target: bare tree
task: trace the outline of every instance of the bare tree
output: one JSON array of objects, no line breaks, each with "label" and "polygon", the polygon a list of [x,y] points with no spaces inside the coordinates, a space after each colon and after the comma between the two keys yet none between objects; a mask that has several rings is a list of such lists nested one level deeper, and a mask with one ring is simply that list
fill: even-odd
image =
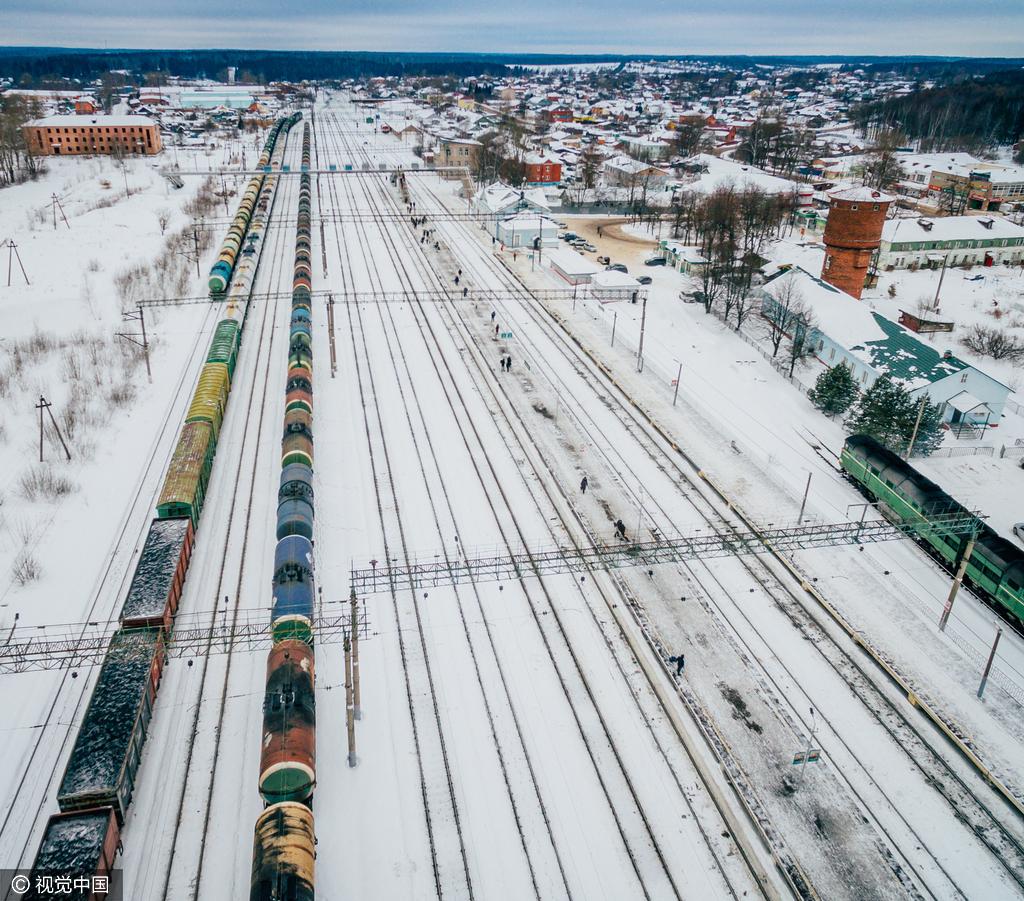
[{"label": "bare tree", "polygon": [[970,350],[980,355],[989,357],[996,360],[1003,359],[1014,361],[1024,361],[1024,342],[1004,329],[980,325],[975,325],[968,334],[961,339],[962,343]]},{"label": "bare tree", "polygon": [[789,347],[789,365],[788,376],[792,378],[797,362],[812,355],[814,350],[811,338],[813,332],[816,327],[816,319],[810,308],[804,305],[796,317],[793,324]]},{"label": "bare tree", "polygon": [[164,235],[171,218],[172,214],[170,210],[166,208],[162,208],[156,211],[156,215],[161,235]]},{"label": "bare tree", "polygon": [[785,337],[792,332],[798,319],[806,313],[806,306],[802,290],[793,272],[776,279],[766,293],[770,296],[762,301],[761,311],[766,327],[768,337],[772,347],[772,358],[777,356]]}]

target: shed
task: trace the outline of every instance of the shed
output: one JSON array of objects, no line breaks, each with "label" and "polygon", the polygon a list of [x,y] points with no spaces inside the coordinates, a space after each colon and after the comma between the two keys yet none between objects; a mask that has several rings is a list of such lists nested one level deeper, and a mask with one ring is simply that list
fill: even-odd
[{"label": "shed", "polygon": [[581,254],[567,248],[560,248],[550,251],[547,256],[550,263],[551,270],[572,285],[588,284],[595,274],[602,272],[601,267]]},{"label": "shed", "polygon": [[635,302],[641,298],[641,285],[634,277],[617,270],[602,270],[592,276],[590,282],[592,295],[602,303],[606,303],[625,300]]}]

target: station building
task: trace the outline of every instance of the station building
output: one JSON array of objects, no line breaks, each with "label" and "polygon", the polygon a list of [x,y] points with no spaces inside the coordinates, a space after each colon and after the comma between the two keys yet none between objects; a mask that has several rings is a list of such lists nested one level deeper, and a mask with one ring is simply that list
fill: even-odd
[{"label": "station building", "polygon": [[130,154],[158,154],[162,148],[159,126],[155,121],[144,116],[100,116],[57,115],[31,121],[22,127],[28,151],[36,155]]}]

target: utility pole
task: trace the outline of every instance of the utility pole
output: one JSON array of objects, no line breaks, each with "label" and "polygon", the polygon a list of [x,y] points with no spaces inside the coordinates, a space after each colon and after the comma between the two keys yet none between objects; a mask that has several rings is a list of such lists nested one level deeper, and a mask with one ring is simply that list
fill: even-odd
[{"label": "utility pole", "polygon": [[645,291],[643,301],[641,324],[637,360],[637,372],[643,372],[643,349],[645,330],[647,295]]},{"label": "utility pole", "polygon": [[58,208],[64,222],[69,230],[70,226],[58,197],[56,193],[51,193],[51,203],[53,219],[53,226],[55,231],[57,228],[57,214]]},{"label": "utility pole", "polygon": [[57,436],[66,455],[67,461],[70,462],[71,458],[70,452],[50,408],[52,407],[52,403],[46,400],[44,396],[40,395],[39,403],[35,405],[39,412],[40,429],[39,450],[40,462],[43,462],[43,448],[44,428],[43,411],[45,410],[48,415]]},{"label": "utility pole", "polygon": [[979,700],[983,697],[984,692],[994,660],[996,652],[1003,630],[1000,626],[996,634],[982,677],[977,693]]},{"label": "utility pole", "polygon": [[352,671],[353,693],[353,715],[356,720],[361,719],[360,687],[359,674],[359,647],[358,634],[359,630],[358,611],[358,603],[354,587],[351,593],[351,623],[352,645]]},{"label": "utility pole", "polygon": [[613,311],[613,327],[611,337],[611,344],[610,346],[614,347],[615,334],[617,323],[617,311]]},{"label": "utility pole", "polygon": [[943,260],[935,296],[933,301],[932,310],[939,310],[939,300],[940,292],[943,281],[948,259],[948,253],[943,259]]},{"label": "utility pole", "polygon": [[194,227],[193,232],[194,250],[197,274],[197,278],[201,277],[200,268],[200,255],[199,244],[198,229]]},{"label": "utility pole", "polygon": [[19,267],[25,280],[26,286],[31,285],[24,268],[23,263],[17,250],[17,246],[13,239],[8,239],[7,244],[9,252],[8,267],[7,287],[11,287],[12,266],[13,258],[16,257],[19,263]]},{"label": "utility pole", "polygon": [[[144,319],[144,309],[140,304],[135,313],[128,312],[122,313],[122,317],[123,321],[139,321],[141,328],[141,335],[134,333],[115,333],[117,337],[143,348],[146,365],[148,381],[152,382],[148,343]],[[141,341],[137,340],[141,337]]]},{"label": "utility pole", "polygon": [[353,691],[352,678],[352,666],[350,637],[346,636],[344,642],[345,685],[346,689],[346,716],[348,751],[348,767],[355,767],[357,763],[355,739]]},{"label": "utility pole", "polygon": [[680,361],[675,384],[673,398],[673,405],[675,407],[678,395],[679,386],[681,379],[681,371],[682,365]]},{"label": "utility pole", "polygon": [[331,377],[334,378],[336,370],[336,351],[334,321],[333,308],[333,297],[330,293],[326,302],[329,331],[329,341],[331,365]]},{"label": "utility pole", "polygon": [[798,517],[798,525],[801,524],[805,509],[812,477],[812,473],[809,472],[805,489]]},{"label": "utility pole", "polygon": [[948,622],[955,598],[960,587],[976,541],[976,536],[972,534],[969,538],[959,564],[942,614],[939,623],[940,630],[944,631]]},{"label": "utility pole", "polygon": [[905,458],[909,459],[916,439],[928,396],[929,395],[923,393],[911,437],[905,454]]}]

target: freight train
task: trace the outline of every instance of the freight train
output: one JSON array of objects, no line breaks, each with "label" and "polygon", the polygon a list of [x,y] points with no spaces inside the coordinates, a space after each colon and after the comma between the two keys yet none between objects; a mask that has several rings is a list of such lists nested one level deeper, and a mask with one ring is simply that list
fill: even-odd
[{"label": "freight train", "polygon": [[312,403],[311,252],[310,127],[304,126],[288,355],[289,353],[276,527],[277,540],[273,567],[271,624],[272,648],[268,656],[258,788],[266,807],[255,823],[250,901],[314,901],[315,822],[311,808],[316,779],[315,742],[315,678],[313,640],[315,591],[314,582],[313,527],[314,523]]},{"label": "freight train", "polygon": [[[120,833],[131,799],[166,656],[166,644],[182,592],[217,447],[259,258],[258,248],[273,204],[279,175],[261,173],[250,182],[214,270],[226,275],[224,283],[211,281],[211,294],[225,301],[224,318],[218,322],[160,493],[159,499],[119,617],[120,628],[113,635],[61,781],[56,799],[61,812],[49,819],[33,865],[33,873],[59,873],[88,878],[109,875],[120,844]],[[300,118],[299,113],[279,119],[271,129],[260,158],[262,168],[282,159],[288,132]],[[35,879],[26,899],[91,899],[90,890],[58,894],[36,890]],[[232,255],[227,269],[219,268],[228,249],[244,242],[252,249],[237,266]]]},{"label": "freight train", "polygon": [[[845,442],[840,458],[842,468],[872,500],[877,500],[882,514],[896,522],[926,524],[934,516],[974,516],[970,512],[907,462],[869,436],[853,435]],[[1024,625],[1024,553],[978,518],[976,525],[976,541],[965,571],[965,579],[1018,628]],[[932,552],[952,567],[959,567],[969,536],[931,523],[928,528],[919,530],[917,534]]]}]

